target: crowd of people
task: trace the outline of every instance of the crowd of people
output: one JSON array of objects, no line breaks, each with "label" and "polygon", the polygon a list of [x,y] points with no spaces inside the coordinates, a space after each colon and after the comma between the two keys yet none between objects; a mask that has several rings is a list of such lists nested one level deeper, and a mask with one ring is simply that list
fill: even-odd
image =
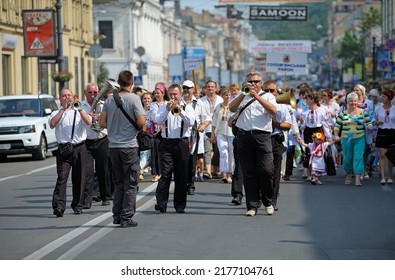
[{"label": "crowd of people", "polygon": [[[244,197],[247,211],[244,215],[254,217],[262,206],[269,216],[278,210],[278,196],[281,183],[292,179],[295,175],[294,168],[301,168],[303,178],[314,185],[324,185],[327,172],[325,160],[327,152],[332,154],[336,165],[346,172],[344,184],[360,186],[377,171],[382,185],[393,183],[392,174],[393,164],[387,159],[386,154],[391,145],[395,144],[395,120],[394,91],[386,89],[367,87],[361,84],[337,91],[328,88],[317,90],[313,89],[305,82],[296,89],[280,90],[274,80],[263,80],[260,72],[249,72],[243,84],[234,83],[227,86],[220,86],[214,81],[207,81],[201,89],[190,80],[168,86],[161,82],[156,83],[152,92],[133,85],[133,74],[129,71],[121,71],[117,81],[119,88],[108,92],[101,100],[97,100],[99,90],[96,84],[87,84],[84,89],[85,99],[77,109],[72,106],[73,94],[69,89],[63,89],[60,95],[61,108],[50,115],[49,124],[54,128],[60,148],[71,143],[72,151],[67,156],[59,149],[56,155],[58,176],[52,202],[53,214],[61,218],[66,208],[66,187],[69,174],[72,170],[73,199],[71,206],[75,214],[81,214],[83,209],[89,209],[93,201],[102,201],[103,206],[109,205],[113,198],[113,223],[125,227],[138,226],[133,219],[136,208],[136,197],[139,181],[146,180],[157,182],[155,211],[167,213],[171,181],[174,180],[174,191],[173,206],[176,213],[186,213],[187,197],[195,194],[196,188],[195,182],[217,179],[230,186],[231,202],[235,205],[242,205]],[[137,138],[140,129],[153,135],[153,147],[147,151],[140,151]],[[144,178],[144,169],[153,175],[150,179]],[[287,95],[288,102],[283,102],[282,94]]]}]

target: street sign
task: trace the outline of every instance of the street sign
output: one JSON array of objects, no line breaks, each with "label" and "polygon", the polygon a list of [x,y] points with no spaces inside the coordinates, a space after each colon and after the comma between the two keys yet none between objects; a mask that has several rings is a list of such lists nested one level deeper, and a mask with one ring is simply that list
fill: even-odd
[{"label": "street sign", "polygon": [[184,65],[185,71],[199,70],[201,65],[200,64],[201,60],[198,58],[186,58],[188,59],[184,59]]},{"label": "street sign", "polygon": [[88,54],[90,57],[97,58],[101,57],[103,53],[103,49],[99,44],[95,44],[91,46],[88,51]]},{"label": "street sign", "polygon": [[142,80],[142,76],[134,76],[134,85],[139,86],[143,84]]},{"label": "street sign", "polygon": [[181,84],[182,78],[183,77],[178,75],[176,76],[172,76],[172,83],[175,84]]},{"label": "street sign", "polygon": [[38,63],[43,64],[56,64],[57,62],[57,61],[56,57],[52,58],[46,58],[48,57],[42,58],[40,56]]},{"label": "street sign", "polygon": [[384,71],[383,74],[383,79],[386,80],[391,80],[392,78],[391,72],[387,71]]},{"label": "street sign", "polygon": [[390,50],[391,50],[395,49],[395,39],[387,39],[385,43],[385,47]]}]

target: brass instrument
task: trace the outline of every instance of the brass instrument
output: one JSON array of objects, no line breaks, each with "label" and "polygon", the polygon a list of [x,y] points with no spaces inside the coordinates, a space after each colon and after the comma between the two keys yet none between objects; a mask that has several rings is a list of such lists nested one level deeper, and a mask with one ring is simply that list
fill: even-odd
[{"label": "brass instrument", "polygon": [[75,102],[71,102],[71,104],[70,104],[73,110],[80,110],[81,108],[81,103],[78,101],[73,101]]},{"label": "brass instrument", "polygon": [[296,109],[296,101],[294,88],[293,90],[292,88],[287,91],[280,89],[277,90],[278,94],[276,97],[276,102],[280,104],[286,104],[291,105],[292,108]]},{"label": "brass instrument", "polygon": [[251,89],[252,89],[250,85],[246,84],[242,87],[242,88],[241,90],[243,95],[247,95],[246,96],[250,95]]},{"label": "brass instrument", "polygon": [[[100,114],[101,108],[96,105],[98,105],[100,100],[110,93],[112,93],[119,90],[120,88],[119,84],[115,82],[115,80],[110,79],[100,91],[94,99],[91,106],[91,112],[95,111],[98,114]],[[100,127],[99,121],[94,121],[96,122],[92,122],[91,129],[99,133],[102,129]]]},{"label": "brass instrument", "polygon": [[171,109],[171,113],[175,116],[177,116],[181,114],[181,109],[178,107],[174,107]]}]

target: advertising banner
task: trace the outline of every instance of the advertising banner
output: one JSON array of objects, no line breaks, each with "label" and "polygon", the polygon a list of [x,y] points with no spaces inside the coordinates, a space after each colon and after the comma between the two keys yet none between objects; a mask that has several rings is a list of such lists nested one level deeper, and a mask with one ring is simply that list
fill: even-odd
[{"label": "advertising banner", "polygon": [[250,20],[255,20],[278,21],[306,21],[307,19],[308,11],[306,6],[280,6],[282,7],[274,6],[250,6]]},{"label": "advertising banner", "polygon": [[49,56],[52,57],[56,56],[56,42],[55,15],[53,10],[22,10],[23,21],[24,43],[24,55],[28,57],[45,57]]},{"label": "advertising banner", "polygon": [[310,40],[266,40],[262,41],[249,41],[249,51],[252,53],[263,53],[278,52],[276,53],[283,52],[293,52],[312,53],[312,45]]},{"label": "advertising banner", "polygon": [[268,53],[267,56],[266,67],[266,71],[269,72],[280,73],[284,73],[288,75],[299,74],[307,74],[307,54],[303,53],[286,53],[288,54],[280,53]]},{"label": "advertising banner", "polygon": [[268,0],[218,0],[218,3],[221,4],[239,4],[256,3],[260,2],[265,3],[271,2],[270,3],[276,2],[281,3],[317,3],[326,1],[324,0],[282,0],[278,1]]}]

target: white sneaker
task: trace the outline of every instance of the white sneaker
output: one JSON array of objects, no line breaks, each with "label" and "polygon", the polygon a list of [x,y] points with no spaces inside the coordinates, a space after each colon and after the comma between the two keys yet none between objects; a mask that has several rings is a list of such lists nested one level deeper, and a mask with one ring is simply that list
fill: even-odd
[{"label": "white sneaker", "polygon": [[274,207],[271,205],[267,207],[265,207],[266,213],[267,211],[267,215],[273,215],[274,213]]},{"label": "white sneaker", "polygon": [[248,216],[252,217],[256,215],[256,211],[254,210],[251,210],[247,211],[245,215]]}]

